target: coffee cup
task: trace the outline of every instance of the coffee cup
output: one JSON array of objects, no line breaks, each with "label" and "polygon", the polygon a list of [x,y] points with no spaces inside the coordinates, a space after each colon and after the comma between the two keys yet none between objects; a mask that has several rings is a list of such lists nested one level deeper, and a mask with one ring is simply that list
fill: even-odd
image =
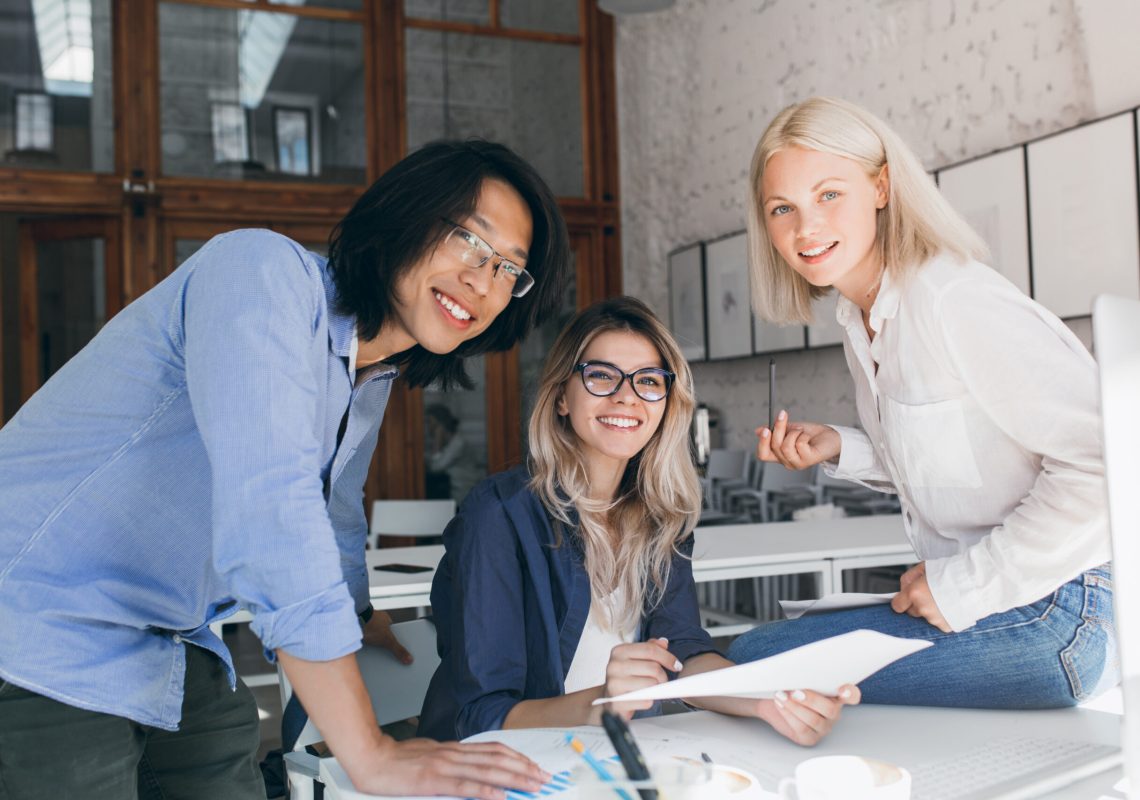
[{"label": "coffee cup", "polygon": [[847,755],[817,757],[805,760],[796,767],[794,777],[781,780],[778,789],[778,795],[786,800],[909,800],[911,791],[911,776],[907,770],[884,762]]}]

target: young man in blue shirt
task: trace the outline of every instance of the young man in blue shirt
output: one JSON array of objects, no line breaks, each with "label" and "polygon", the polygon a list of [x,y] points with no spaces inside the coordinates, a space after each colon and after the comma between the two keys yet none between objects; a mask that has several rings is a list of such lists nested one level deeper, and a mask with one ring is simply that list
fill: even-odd
[{"label": "young man in blue shirt", "polygon": [[[251,694],[236,678],[228,650],[208,627],[242,606],[252,612],[252,629],[281,664],[300,699],[359,789],[373,792],[498,797],[500,786],[537,789],[542,771],[507,748],[393,741],[379,732],[354,657],[369,607],[364,555],[367,534],[361,490],[397,368],[412,385],[465,383],[462,357],[510,347],[540,318],[556,308],[569,268],[568,238],[554,198],[534,170],[505,147],[484,142],[431,144],[395,165],[365,193],[334,231],[327,260],[268,230],[237,231],[213,239],[167,278],[120,313],[0,429],[0,797],[265,797],[256,762],[258,715]],[[371,640],[385,637],[381,615],[364,627]]]}]

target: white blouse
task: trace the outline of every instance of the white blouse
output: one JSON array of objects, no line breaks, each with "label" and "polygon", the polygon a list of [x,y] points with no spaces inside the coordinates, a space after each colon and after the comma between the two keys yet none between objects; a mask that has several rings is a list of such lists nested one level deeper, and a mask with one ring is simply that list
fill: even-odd
[{"label": "white blouse", "polygon": [[601,685],[606,682],[606,670],[612,649],[618,645],[633,641],[635,632],[634,628],[622,631],[604,629],[599,622],[598,604],[591,602],[589,613],[564,683],[566,694]]},{"label": "white blouse", "polygon": [[943,256],[933,259],[897,287],[885,276],[869,320],[876,337],[870,342],[857,306],[840,296],[836,317],[845,330],[844,352],[855,383],[857,409],[864,430],[837,427],[843,445],[838,464],[823,465],[828,474],[899,494],[908,538],[927,567],[927,580],[940,611],[954,631],[964,630],[983,617],[1036,601],[1086,570],[1110,559],[1096,364],[1084,346],[1061,321],[988,266]]}]

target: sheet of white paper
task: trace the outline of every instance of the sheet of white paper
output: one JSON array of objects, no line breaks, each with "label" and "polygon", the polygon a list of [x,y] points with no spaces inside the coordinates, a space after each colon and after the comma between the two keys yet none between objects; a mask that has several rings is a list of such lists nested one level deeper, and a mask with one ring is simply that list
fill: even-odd
[{"label": "sheet of white paper", "polygon": [[626,700],[653,700],[708,696],[730,696],[766,698],[781,690],[806,689],[833,696],[846,683],[856,684],[892,662],[930,646],[930,641],[897,638],[871,630],[858,630],[815,642],[757,661],[675,680],[616,696],[593,701],[595,705]]},{"label": "sheet of white paper", "polygon": [[796,619],[800,617],[840,610],[858,608],[887,603],[894,597],[895,592],[878,594],[864,593],[833,593],[817,599],[799,601],[789,600],[779,600],[780,605],[787,619]]}]

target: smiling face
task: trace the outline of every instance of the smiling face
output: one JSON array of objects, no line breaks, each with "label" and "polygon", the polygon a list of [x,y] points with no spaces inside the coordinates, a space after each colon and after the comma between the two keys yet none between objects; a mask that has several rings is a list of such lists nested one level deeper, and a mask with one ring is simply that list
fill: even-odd
[{"label": "smiling face", "polygon": [[[610,396],[600,397],[590,394],[583,384],[580,373],[575,373],[567,381],[556,406],[558,414],[567,418],[578,439],[583,457],[591,476],[624,472],[626,463],[645,447],[659,427],[664,415],[668,398],[654,402],[645,401],[635,393],[627,380],[623,380],[619,390]],[[607,331],[596,336],[587,347],[579,361],[605,361],[627,374],[646,367],[666,368],[655,346],[643,335],[627,331]]]},{"label": "smiling face", "polygon": [[877,245],[877,212],[886,206],[889,194],[889,183],[886,167],[877,177],[870,177],[856,161],[836,155],[791,146],[773,153],[765,166],[761,181],[761,201],[767,233],[774,247],[787,264],[811,284],[821,287],[833,286],[852,300],[876,284],[882,266]]},{"label": "smiling face", "polygon": [[[493,278],[495,257],[477,269],[467,266],[442,242],[396,281],[392,314],[375,339],[360,344],[357,366],[384,358],[418,344],[433,353],[444,354],[484,332],[512,299],[510,282]],[[533,229],[532,217],[527,204],[515,189],[501,180],[489,179],[481,187],[473,213],[455,222],[479,236],[510,261],[525,267]]]}]

